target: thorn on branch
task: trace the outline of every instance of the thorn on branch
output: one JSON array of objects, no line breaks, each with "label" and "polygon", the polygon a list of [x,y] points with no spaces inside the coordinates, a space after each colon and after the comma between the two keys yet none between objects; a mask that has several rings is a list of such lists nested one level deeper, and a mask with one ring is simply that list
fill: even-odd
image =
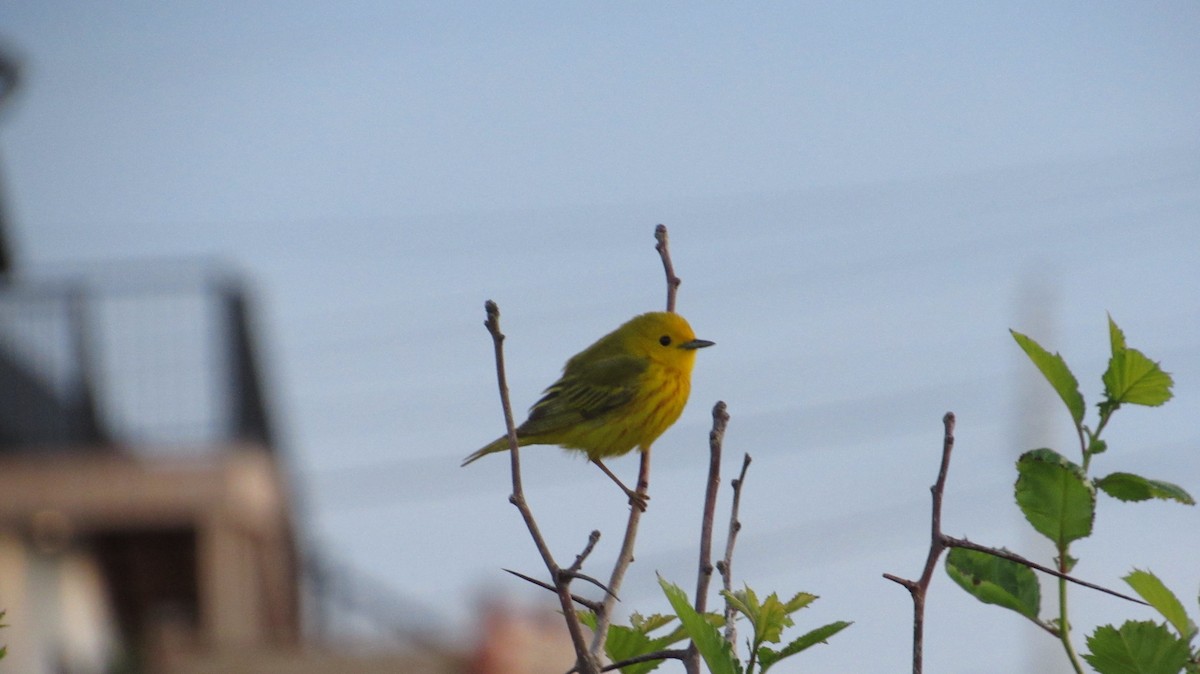
[{"label": "thorn on branch", "polygon": [[564,570],[559,572],[559,577],[568,583],[572,579],[579,579],[593,584],[615,600],[620,601],[619,597],[600,581],[591,576],[577,571],[573,572]]},{"label": "thorn on branch", "polygon": [[[519,578],[544,589],[557,593],[559,591],[552,585],[516,571],[509,569],[501,569]],[[600,609],[600,602],[595,602],[586,598],[571,593],[570,598],[576,603],[595,613]]]},{"label": "thorn on branch", "polygon": [[503,341],[504,337],[499,325],[499,310],[495,301],[487,300],[485,304],[486,319],[485,324],[493,340],[498,385],[509,444],[512,490],[509,500],[517,508],[550,575],[557,582],[551,587],[526,577],[530,581],[552,590],[558,597],[564,618],[577,658],[577,665],[584,674],[595,674],[600,669],[596,657],[589,651],[577,613],[573,609],[573,603],[580,600],[570,593],[568,583],[559,578],[559,567],[541,534],[533,514],[524,498],[520,469],[519,450],[504,366]]}]

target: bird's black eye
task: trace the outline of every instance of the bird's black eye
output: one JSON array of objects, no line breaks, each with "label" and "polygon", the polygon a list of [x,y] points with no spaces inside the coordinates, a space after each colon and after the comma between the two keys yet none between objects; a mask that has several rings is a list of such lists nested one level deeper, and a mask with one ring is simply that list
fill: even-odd
[{"label": "bird's black eye", "polygon": [[669,335],[664,335],[659,338],[659,342],[663,347],[671,345],[671,339]]}]

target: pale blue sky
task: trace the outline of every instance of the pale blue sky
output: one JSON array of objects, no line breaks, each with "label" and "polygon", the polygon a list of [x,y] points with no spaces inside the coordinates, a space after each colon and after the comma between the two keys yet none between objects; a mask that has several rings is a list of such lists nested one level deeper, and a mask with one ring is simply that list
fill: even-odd
[{"label": "pale blue sky", "polygon": [[[730,404],[728,473],[744,450],[753,455],[737,571],[756,588],[821,594],[801,625],[848,618],[857,624],[808,658],[807,671],[902,671],[908,662],[909,598],[879,574],[916,575],[924,558],[928,491],[936,470],[942,412],[958,412],[960,441],[946,510],[948,532],[1019,549],[1025,546],[1011,497],[1020,380],[1030,373],[1006,329],[1033,330],[1026,294],[1045,301],[1055,317],[1043,342],[1067,357],[1094,403],[1106,350],[1105,312],[1110,310],[1134,345],[1175,373],[1177,399],[1160,410],[1121,410],[1096,470],[1138,469],[1200,493],[1198,442],[1200,299],[1200,6],[1193,2],[882,3],[735,5],[683,4],[126,3],[0,3],[0,38],[25,61],[25,86],[0,120],[0,149],[19,262],[43,270],[99,259],[215,257],[241,268],[258,286],[270,369],[312,540],[438,612],[447,627],[467,625],[472,604],[488,591],[538,601],[498,568],[539,568],[508,495],[504,461],[457,462],[502,430],[481,303],[501,303],[517,413],[533,402],[567,357],[635,313],[661,307],[663,288],[651,232],[659,221],[670,226],[683,315],[718,346],[699,355],[692,406],[657,446],[652,505],[625,598],[632,609],[663,610],[653,571],[690,587],[710,407],[719,398]],[[1103,506],[1095,537],[1082,544],[1080,574],[1109,585],[1134,565],[1158,570],[1186,597],[1196,596],[1197,511],[1176,505]],[[593,527],[605,532],[595,567],[612,555],[624,506],[602,475],[552,449],[527,451],[529,496],[559,554],[572,556]],[[1023,668],[1023,643],[1045,638],[1005,613],[976,605],[939,575],[931,603],[929,671],[1011,672]],[[1077,619],[1086,624],[1144,614],[1080,593]],[[1066,413],[1052,409],[1050,443],[1069,454]],[[1162,516],[1153,530],[1137,519]]]}]

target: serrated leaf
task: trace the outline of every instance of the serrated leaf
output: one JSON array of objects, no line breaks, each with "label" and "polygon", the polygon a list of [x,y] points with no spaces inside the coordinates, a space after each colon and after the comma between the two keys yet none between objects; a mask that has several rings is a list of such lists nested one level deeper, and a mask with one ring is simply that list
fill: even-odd
[{"label": "serrated leaf", "polygon": [[1082,655],[1099,674],[1177,674],[1188,661],[1189,651],[1187,643],[1175,636],[1163,625],[1147,621],[1127,621],[1119,629],[1109,625],[1098,627],[1086,641],[1090,652]]},{"label": "serrated leaf", "polygon": [[653,614],[644,617],[635,611],[630,617],[631,625],[643,633],[648,633],[673,622],[677,618],[671,615]]},{"label": "serrated leaf", "polygon": [[1197,626],[1190,621],[1182,604],[1175,594],[1168,589],[1157,576],[1151,572],[1136,569],[1122,578],[1141,598],[1147,602],[1159,612],[1185,641],[1189,641],[1197,632]]},{"label": "serrated leaf", "polygon": [[[635,628],[618,625],[611,625],[604,644],[605,653],[612,662],[616,662],[637,656],[661,650],[662,647],[658,645],[644,633]],[[657,668],[663,661],[655,660],[641,663],[637,663],[620,668],[621,674],[645,674]]]},{"label": "serrated leaf", "polygon": [[1172,397],[1173,378],[1162,370],[1159,364],[1151,360],[1136,349],[1127,348],[1112,354],[1107,369],[1102,377],[1106,396],[1110,401],[1120,404],[1134,404],[1148,406],[1160,406]]},{"label": "serrated leaf", "polygon": [[795,624],[788,616],[784,605],[778,598],[777,593],[771,593],[763,602],[753,622],[755,633],[755,643],[760,644],[764,642],[777,643],[781,640],[782,630]]},{"label": "serrated leaf", "polygon": [[805,592],[798,592],[784,605],[786,613],[790,614],[798,610],[805,608],[818,598],[818,596]]},{"label": "serrated leaf", "polygon": [[773,650],[766,647],[761,648],[757,651],[762,673],[764,674],[774,664],[785,658],[803,651],[812,646],[821,643],[826,643],[828,639],[852,624],[852,622],[844,621],[836,621],[810,631],[794,640],[778,651]]},{"label": "serrated leaf", "polygon": [[1066,364],[1064,359],[1057,353],[1052,354],[1042,347],[1037,342],[1025,335],[1010,329],[1010,332],[1019,345],[1055,390],[1066,405],[1076,425],[1082,424],[1086,406],[1077,380]]},{"label": "serrated leaf", "polygon": [[1117,325],[1109,313],[1107,317],[1109,326],[1111,353],[1115,354],[1126,348],[1126,341],[1122,330]]},{"label": "serrated leaf", "polygon": [[1096,480],[1096,485],[1110,496],[1123,501],[1142,501],[1154,498],[1165,500],[1173,500],[1186,505],[1195,505],[1195,500],[1182,487],[1165,481],[1153,480],[1129,473],[1123,472],[1115,472]]},{"label": "serrated leaf", "polygon": [[1036,449],[1025,453],[1017,460],[1018,478],[1015,485],[1016,500],[1026,518],[1037,531],[1056,543],[1060,551],[1073,541],[1090,535],[1094,518],[1096,496],[1094,487],[1081,468],[1050,449]]},{"label": "serrated leaf", "polygon": [[688,635],[696,645],[711,674],[741,674],[741,667],[733,653],[731,645],[723,639],[718,629],[710,623],[689,604],[686,594],[678,587],[659,576],[659,584]]},{"label": "serrated leaf", "polygon": [[[758,606],[756,598],[746,596],[745,591],[730,591],[722,590],[720,593],[734,610],[751,619],[756,615]],[[747,600],[753,598],[753,604]]]},{"label": "serrated leaf", "polygon": [[1038,579],[1032,569],[1018,563],[979,551],[953,547],[947,554],[945,568],[949,576],[961,587],[982,602],[1005,607],[1037,622],[1040,609],[1040,587]]}]

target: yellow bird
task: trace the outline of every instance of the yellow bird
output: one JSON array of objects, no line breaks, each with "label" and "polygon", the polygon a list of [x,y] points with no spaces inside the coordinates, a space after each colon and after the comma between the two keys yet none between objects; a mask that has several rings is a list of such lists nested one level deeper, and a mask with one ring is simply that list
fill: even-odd
[{"label": "yellow bird", "polygon": [[[636,316],[567,361],[561,377],[543,392],[542,397],[532,406],[528,418],[516,430],[519,445],[546,444],[583,452],[619,485],[632,499],[637,497],[602,464],[602,459],[626,454],[636,448],[646,452],[655,440],[680,417],[690,393],[690,379],[697,349],[713,345],[712,341],[697,339],[686,319],[671,312],[652,312]],[[509,450],[508,436],[502,436],[465,458],[464,466],[488,454]]]}]

